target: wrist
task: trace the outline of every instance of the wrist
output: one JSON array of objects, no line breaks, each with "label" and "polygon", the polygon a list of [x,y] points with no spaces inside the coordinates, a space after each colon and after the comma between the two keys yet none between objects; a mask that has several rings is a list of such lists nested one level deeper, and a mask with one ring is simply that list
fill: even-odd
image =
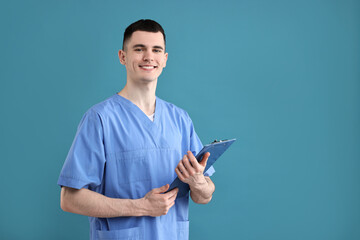
[{"label": "wrist", "polygon": [[205,183],[201,185],[198,185],[190,186],[190,193],[193,200],[197,203],[201,203],[205,204],[209,202],[211,200],[212,196],[213,193],[215,189],[215,185],[212,182],[209,177],[205,177],[204,175]]},{"label": "wrist", "polygon": [[148,216],[147,200],[145,198],[141,198],[139,199],[135,199],[133,200],[134,202],[135,207],[136,211],[135,215],[138,216]]},{"label": "wrist", "polygon": [[199,190],[200,192],[203,191],[206,187],[207,189],[208,183],[206,180],[204,175],[201,175],[201,176],[197,181],[192,183],[193,184],[189,184],[191,190],[194,191],[198,192]]}]

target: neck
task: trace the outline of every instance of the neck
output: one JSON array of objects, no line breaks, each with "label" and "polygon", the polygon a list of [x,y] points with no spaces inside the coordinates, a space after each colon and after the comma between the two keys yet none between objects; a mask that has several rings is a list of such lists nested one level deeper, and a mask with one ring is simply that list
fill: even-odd
[{"label": "neck", "polygon": [[152,83],[140,84],[135,84],[131,81],[127,81],[126,86],[117,94],[129,100],[139,107],[146,115],[150,115],[154,113],[155,111],[156,96],[155,94],[157,81],[151,82]]}]

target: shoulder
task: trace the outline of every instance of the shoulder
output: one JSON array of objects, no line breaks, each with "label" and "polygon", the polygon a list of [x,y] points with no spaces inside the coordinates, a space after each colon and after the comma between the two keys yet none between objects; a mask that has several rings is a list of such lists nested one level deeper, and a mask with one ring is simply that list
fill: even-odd
[{"label": "shoulder", "polygon": [[114,94],[106,99],[92,106],[85,112],[84,117],[88,117],[93,118],[93,117],[102,119],[103,120],[107,118],[117,112],[116,109],[116,107],[120,104],[116,101],[116,97]]},{"label": "shoulder", "polygon": [[167,112],[168,114],[172,114],[178,117],[183,118],[187,120],[191,120],[187,112],[183,109],[179,107],[174,104],[161,99],[157,97],[157,101],[162,105],[163,110]]},{"label": "shoulder", "polygon": [[164,116],[164,120],[167,121],[174,123],[178,128],[184,129],[188,129],[192,127],[193,123],[188,113],[183,109],[179,107],[172,103],[170,103],[161,99],[160,100],[157,96],[157,100],[162,106],[162,110],[164,114],[161,114]]}]

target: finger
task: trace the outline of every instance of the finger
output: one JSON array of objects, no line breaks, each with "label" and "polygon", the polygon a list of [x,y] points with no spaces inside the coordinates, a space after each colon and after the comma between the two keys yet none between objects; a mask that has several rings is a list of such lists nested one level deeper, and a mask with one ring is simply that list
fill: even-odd
[{"label": "finger", "polygon": [[190,157],[195,157],[192,151],[187,151],[187,155]]},{"label": "finger", "polygon": [[182,163],[185,168],[187,169],[190,164],[186,164],[189,163],[189,160],[187,155],[184,155],[182,160],[179,162]]},{"label": "finger", "polygon": [[179,190],[177,189],[179,188],[175,188],[165,194],[169,195],[169,198],[172,197],[172,196],[177,194]]},{"label": "finger", "polygon": [[191,151],[186,152],[188,153],[188,157],[193,168],[197,171],[201,170],[199,168],[199,164],[197,160]]},{"label": "finger", "polygon": [[181,172],[177,167],[175,170],[175,171],[181,181],[184,182],[185,180],[185,178]]},{"label": "finger", "polygon": [[184,178],[188,178],[189,176],[189,174],[183,163],[183,161],[180,161],[179,165],[178,163],[178,169],[181,173]]},{"label": "finger", "polygon": [[173,205],[174,207],[175,202],[174,200],[169,206],[169,210]]},{"label": "finger", "polygon": [[176,194],[172,196],[168,199],[169,201],[170,202],[174,202],[177,196],[177,194]]},{"label": "finger", "polygon": [[163,194],[164,199],[169,199],[175,195],[176,196],[178,192],[178,188],[175,188],[173,189],[168,192]]},{"label": "finger", "polygon": [[165,192],[169,189],[170,185],[168,184],[165,185],[159,188],[154,188],[153,191],[155,193],[161,193]]},{"label": "finger", "polygon": [[206,167],[207,162],[209,158],[210,154],[209,152],[206,152],[203,156],[201,161],[200,164],[201,165],[204,167]]},{"label": "finger", "polygon": [[195,170],[192,165],[191,165],[189,160],[187,156],[185,155],[182,161],[184,165],[187,170],[187,171],[190,175],[194,175],[193,174]]},{"label": "finger", "polygon": [[170,201],[174,201],[176,199],[178,192],[178,188],[176,188],[171,191],[175,194],[173,194],[167,199]]}]

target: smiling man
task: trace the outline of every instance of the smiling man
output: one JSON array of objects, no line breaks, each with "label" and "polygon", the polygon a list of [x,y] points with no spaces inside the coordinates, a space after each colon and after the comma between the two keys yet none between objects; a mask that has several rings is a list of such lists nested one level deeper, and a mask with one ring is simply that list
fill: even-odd
[{"label": "smiling man", "polygon": [[123,48],[119,52],[120,63],[126,67],[127,77],[126,86],[119,92],[90,108],[81,119],[76,135],[65,162],[58,181],[61,187],[61,208],[66,211],[89,216],[90,226],[90,239],[188,239],[189,231],[188,213],[189,195],[177,199],[177,188],[167,192],[170,183],[178,176],[181,181],[189,184],[191,197],[194,202],[204,204],[211,200],[215,187],[210,177],[215,172],[212,167],[204,174],[208,153],[199,164],[193,154],[199,152],[203,145],[195,132],[192,121],[185,111],[155,96],[158,77],[167,63],[168,55],[165,50],[166,40],[164,30],[157,22],[150,20],[140,20],[130,25],[124,32]]}]

